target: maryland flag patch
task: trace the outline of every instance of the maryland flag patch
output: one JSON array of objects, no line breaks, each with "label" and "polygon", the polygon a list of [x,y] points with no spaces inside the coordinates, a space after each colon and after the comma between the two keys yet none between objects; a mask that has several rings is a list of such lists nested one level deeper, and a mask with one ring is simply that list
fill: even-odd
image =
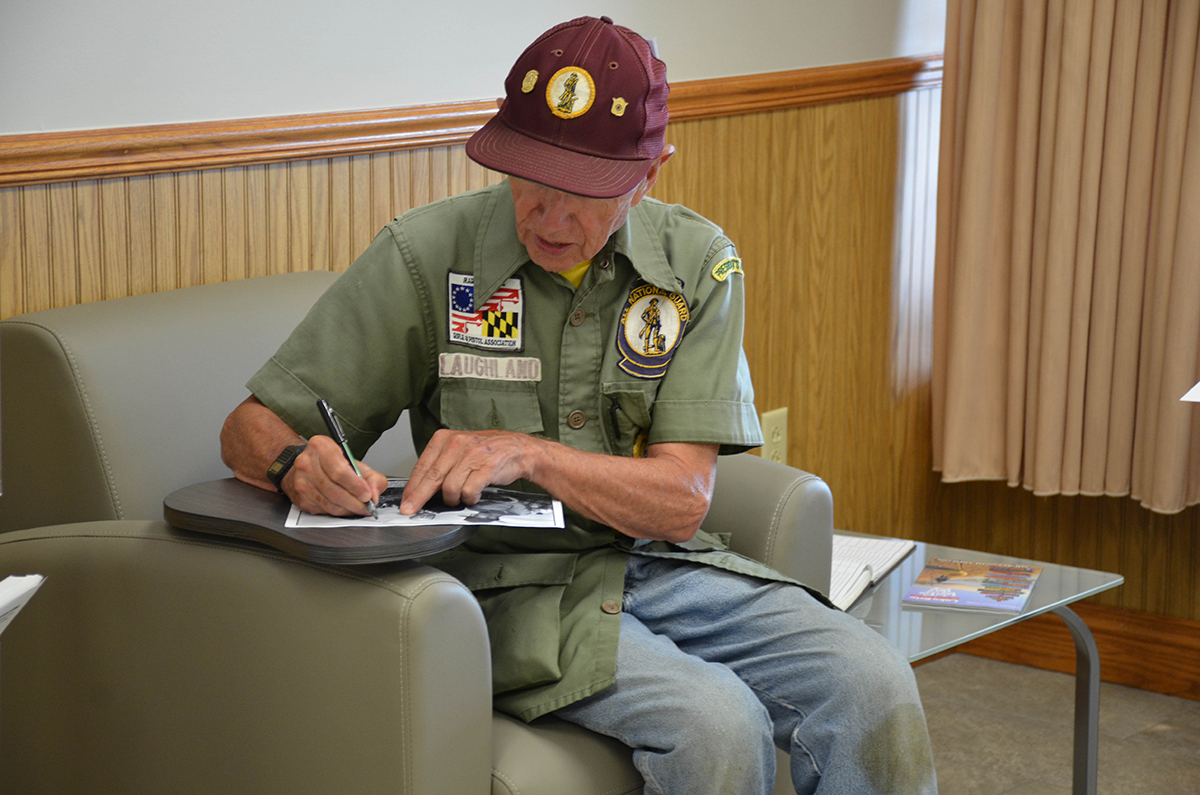
[{"label": "maryland flag patch", "polygon": [[482,329],[484,336],[490,338],[511,339],[519,335],[518,323],[520,315],[516,312],[485,311],[481,313],[482,323]]},{"label": "maryland flag patch", "polygon": [[523,285],[519,277],[509,278],[491,295],[484,298],[477,304],[473,274],[449,273],[448,339],[453,343],[491,351],[523,351]]}]

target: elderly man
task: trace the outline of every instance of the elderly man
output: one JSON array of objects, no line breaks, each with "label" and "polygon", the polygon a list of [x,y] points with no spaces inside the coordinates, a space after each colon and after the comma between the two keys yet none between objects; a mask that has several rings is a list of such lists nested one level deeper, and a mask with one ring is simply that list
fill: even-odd
[{"label": "elderly man", "polygon": [[506,183],[417,208],[389,224],[248,384],[252,395],[230,415],[222,432],[223,457],[241,480],[284,492],[308,512],[362,515],[387,485],[384,477],[366,466],[360,479],[323,429],[313,401],[323,395],[337,408],[359,455],[407,409],[420,456],[404,495],[401,512],[414,513],[438,491],[449,505],[475,502],[492,483],[546,492],[564,502],[569,520],[562,531],[484,526],[465,546],[427,561],[461,578],[482,603],[492,640],[496,708],[528,721],[550,712],[630,745],[648,793],[770,793],[775,777],[774,744],[788,751],[797,792],[934,792],[935,784],[924,718],[909,666],[869,629],[777,572],[734,554],[699,528],[710,503],[718,454],[740,452],[762,444],[742,345],[743,271],[734,247],[717,226],[687,210],[645,198],[674,150],[664,145],[668,88],[664,66],[645,39],[605,18],[580,18],[551,29],[526,49],[509,74],[502,109],[466,146],[470,158],[509,177]]}]

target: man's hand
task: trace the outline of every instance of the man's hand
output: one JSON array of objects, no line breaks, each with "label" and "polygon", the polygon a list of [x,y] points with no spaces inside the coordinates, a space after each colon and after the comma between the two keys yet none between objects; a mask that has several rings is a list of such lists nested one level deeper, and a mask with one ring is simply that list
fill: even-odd
[{"label": "man's hand", "polygon": [[377,501],[387,485],[387,478],[362,462],[358,462],[363,478],[357,475],[334,440],[326,436],[315,436],[310,439],[304,451],[296,460],[282,482],[283,489],[295,505],[308,513],[339,516],[366,515],[370,512],[365,504],[369,500]]},{"label": "man's hand", "polygon": [[492,485],[507,485],[518,479],[532,477],[536,439],[524,434],[502,431],[451,431],[442,429],[436,432],[421,455],[410,476],[400,509],[402,514],[413,515],[439,490],[446,505],[473,504],[479,501],[483,488]]},{"label": "man's hand", "polygon": [[[307,441],[307,446],[283,479],[281,487],[294,504],[309,513],[339,515],[368,515],[366,500],[377,499],[387,485],[388,478],[360,462],[363,478],[358,477],[336,443],[327,436],[317,436]],[[267,469],[286,446],[306,442],[271,410],[252,395],[231,412],[221,431],[222,459],[239,480],[273,492],[276,488],[266,477]]]},{"label": "man's hand", "polygon": [[[530,481],[577,512],[629,536],[679,542],[692,538],[707,512],[715,483],[717,444],[677,443],[652,443],[640,459],[585,452],[542,438],[506,431],[459,431],[439,430],[426,447],[412,473],[400,509],[411,516],[440,490],[447,505],[474,504],[488,485],[503,486],[521,478]],[[360,463],[364,478],[358,478],[334,441],[326,436],[313,437],[281,483],[294,504],[308,512],[341,515],[367,515],[366,500],[377,499],[387,485],[387,477]],[[305,441],[252,395],[232,412],[221,431],[222,458],[240,480],[274,491],[265,473],[284,446]]]},{"label": "man's hand", "polygon": [[662,443],[649,446],[645,458],[637,459],[580,451],[546,439],[505,431],[437,431],[413,469],[401,506],[401,513],[412,515],[440,490],[447,505],[474,504],[488,485],[504,486],[518,479],[528,480],[582,515],[611,527],[628,536],[680,542],[692,538],[707,513],[714,483],[718,446],[714,444]]}]

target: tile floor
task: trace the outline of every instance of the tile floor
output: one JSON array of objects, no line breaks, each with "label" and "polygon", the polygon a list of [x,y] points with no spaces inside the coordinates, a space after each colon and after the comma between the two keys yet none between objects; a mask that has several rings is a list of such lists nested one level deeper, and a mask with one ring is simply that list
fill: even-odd
[{"label": "tile floor", "polygon": [[[927,715],[941,795],[1072,795],[1074,677],[956,653],[915,668]],[[1186,795],[1200,793],[1200,702],[1104,683],[1101,688],[1098,795]]]}]

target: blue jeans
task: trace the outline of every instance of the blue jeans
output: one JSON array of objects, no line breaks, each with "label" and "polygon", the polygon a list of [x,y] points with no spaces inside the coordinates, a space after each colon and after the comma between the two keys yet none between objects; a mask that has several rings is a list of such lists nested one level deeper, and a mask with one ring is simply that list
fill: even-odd
[{"label": "blue jeans", "polygon": [[790,753],[792,782],[798,794],[936,793],[932,756],[922,708],[910,665],[884,640],[858,620],[823,605],[798,586],[756,579],[685,561],[633,555],[627,567],[615,685],[555,712],[559,717],[617,739],[634,749],[634,763],[645,780],[645,792],[657,795],[770,795],[776,775],[774,745]]}]

